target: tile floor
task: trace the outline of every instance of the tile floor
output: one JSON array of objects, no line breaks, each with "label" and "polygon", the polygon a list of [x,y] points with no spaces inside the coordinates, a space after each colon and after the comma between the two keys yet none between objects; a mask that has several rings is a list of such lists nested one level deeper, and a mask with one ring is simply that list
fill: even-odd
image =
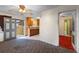
[{"label": "tile floor", "polygon": [[39,35],[29,36],[20,35],[16,37],[18,38],[16,39],[23,39],[21,38],[26,39],[37,40],[39,40]]}]

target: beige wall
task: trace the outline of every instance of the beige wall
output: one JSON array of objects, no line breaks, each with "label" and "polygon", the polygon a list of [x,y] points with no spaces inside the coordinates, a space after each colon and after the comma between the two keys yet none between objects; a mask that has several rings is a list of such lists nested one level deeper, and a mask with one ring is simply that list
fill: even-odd
[{"label": "beige wall", "polygon": [[40,40],[42,40],[43,41],[51,44],[56,45],[58,46],[59,42],[58,41],[59,37],[58,36],[58,19],[57,14],[55,10],[50,11],[49,9],[48,11],[44,11],[41,15],[40,24]]}]

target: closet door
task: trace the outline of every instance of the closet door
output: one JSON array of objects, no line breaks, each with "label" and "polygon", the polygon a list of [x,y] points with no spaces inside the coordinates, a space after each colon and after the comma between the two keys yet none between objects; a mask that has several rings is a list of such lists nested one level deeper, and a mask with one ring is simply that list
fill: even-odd
[{"label": "closet door", "polygon": [[10,21],[11,23],[11,18],[4,17],[4,39],[7,40],[11,39],[11,35],[10,30],[11,32],[11,26],[10,28],[11,24]]},{"label": "closet door", "polygon": [[16,38],[16,20],[15,19],[11,19],[11,37],[12,39]]}]

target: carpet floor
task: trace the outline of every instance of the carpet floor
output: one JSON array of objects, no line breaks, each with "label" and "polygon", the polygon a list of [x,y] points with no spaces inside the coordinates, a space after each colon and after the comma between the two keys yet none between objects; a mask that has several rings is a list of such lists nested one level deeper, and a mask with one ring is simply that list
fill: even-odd
[{"label": "carpet floor", "polygon": [[75,51],[68,50],[64,48],[52,45],[38,40],[22,39],[13,39],[11,40],[5,41],[0,43],[0,53],[75,53]]}]

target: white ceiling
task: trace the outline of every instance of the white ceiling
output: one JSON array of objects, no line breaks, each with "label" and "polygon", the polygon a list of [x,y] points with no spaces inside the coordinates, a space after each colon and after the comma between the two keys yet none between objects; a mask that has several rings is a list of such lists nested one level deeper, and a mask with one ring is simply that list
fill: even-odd
[{"label": "white ceiling", "polygon": [[35,11],[40,12],[45,11],[45,10],[57,7],[56,5],[28,5],[27,8],[28,8]]},{"label": "white ceiling", "polygon": [[[42,12],[48,9],[52,9],[59,6],[54,5],[28,5],[24,7],[26,7],[26,8],[28,11],[28,9],[32,11],[32,13],[37,15],[38,14],[41,12]],[[19,14],[18,9],[18,5],[0,5],[0,12],[8,13],[11,14],[18,15]],[[27,13],[27,12],[26,10],[26,15]]]}]

